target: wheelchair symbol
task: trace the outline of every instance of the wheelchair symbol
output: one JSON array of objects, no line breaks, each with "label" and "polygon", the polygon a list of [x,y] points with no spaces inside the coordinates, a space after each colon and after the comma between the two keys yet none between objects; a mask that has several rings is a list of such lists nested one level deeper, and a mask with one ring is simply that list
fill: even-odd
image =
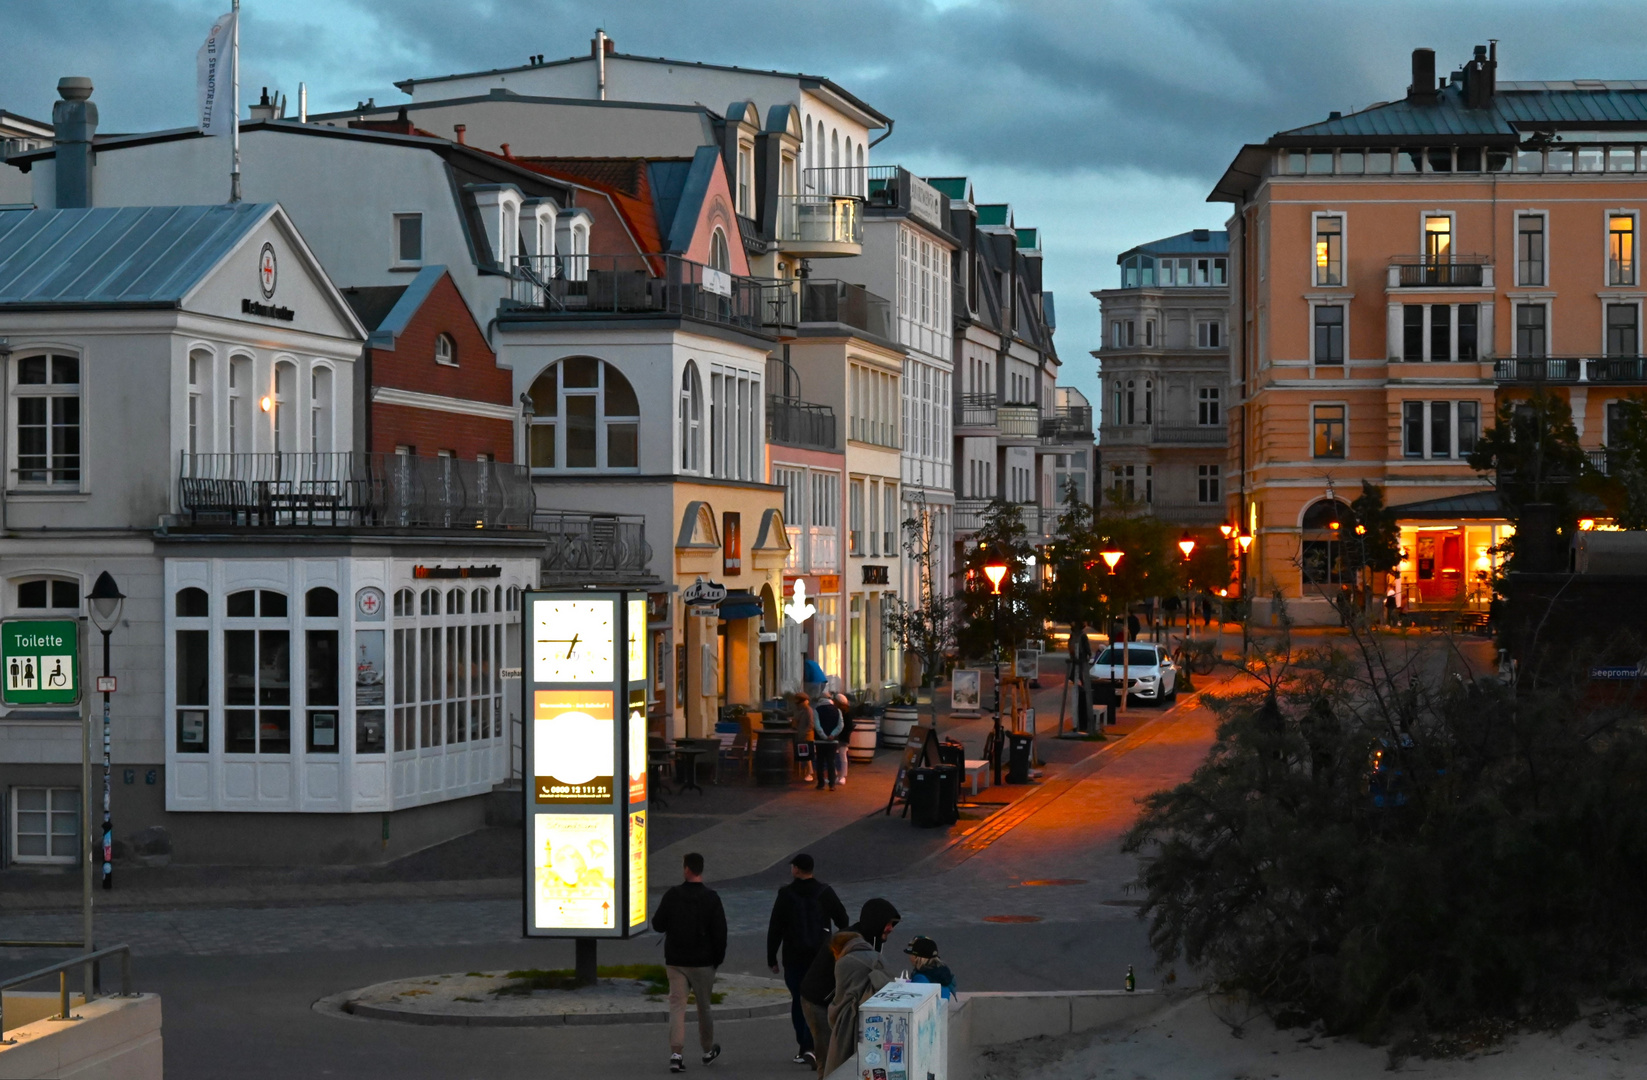
[{"label": "wheelchair symbol", "polygon": [[65,688],[69,685],[67,675],[62,669],[62,658],[56,658],[53,670],[46,678],[46,687],[57,688]]}]

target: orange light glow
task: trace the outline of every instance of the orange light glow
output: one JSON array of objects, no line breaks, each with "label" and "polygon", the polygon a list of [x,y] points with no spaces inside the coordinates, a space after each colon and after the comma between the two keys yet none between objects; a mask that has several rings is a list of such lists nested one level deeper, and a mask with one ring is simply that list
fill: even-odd
[{"label": "orange light glow", "polygon": [[1241,551],[1244,555],[1248,550],[1252,542],[1253,538],[1250,533],[1244,532],[1238,536],[1237,541]]},{"label": "orange light glow", "polygon": [[1118,550],[1107,550],[1100,553],[1101,557],[1109,568],[1110,573],[1114,573],[1116,566],[1122,558],[1124,553]]},{"label": "orange light glow", "polygon": [[983,566],[984,572],[992,584],[992,591],[998,595],[1000,591],[1000,584],[1009,569],[1005,564],[993,563]]},{"label": "orange light glow", "polygon": [[1196,545],[1194,538],[1185,530],[1177,545],[1183,553],[1183,556],[1186,560],[1190,558]]}]

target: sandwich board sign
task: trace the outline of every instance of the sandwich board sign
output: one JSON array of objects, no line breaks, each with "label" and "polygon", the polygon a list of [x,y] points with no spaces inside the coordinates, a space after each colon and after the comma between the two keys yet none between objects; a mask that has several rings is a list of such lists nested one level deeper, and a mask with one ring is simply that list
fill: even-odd
[{"label": "sandwich board sign", "polygon": [[79,625],[74,619],[9,619],[0,624],[0,666],[4,675],[3,691],[0,696],[5,705],[74,705],[80,700],[79,653]]}]

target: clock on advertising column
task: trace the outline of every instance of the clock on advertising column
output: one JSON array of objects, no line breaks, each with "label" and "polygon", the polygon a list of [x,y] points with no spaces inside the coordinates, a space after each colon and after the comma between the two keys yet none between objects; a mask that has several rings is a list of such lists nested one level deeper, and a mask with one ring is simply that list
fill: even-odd
[{"label": "clock on advertising column", "polygon": [[615,677],[614,658],[616,637],[614,601],[607,599],[547,599],[533,601],[534,681],[548,683],[612,683]]}]

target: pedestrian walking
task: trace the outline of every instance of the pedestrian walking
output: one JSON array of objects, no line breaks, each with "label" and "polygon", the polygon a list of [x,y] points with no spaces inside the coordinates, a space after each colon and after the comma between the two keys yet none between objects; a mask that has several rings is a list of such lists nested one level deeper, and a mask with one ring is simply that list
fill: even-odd
[{"label": "pedestrian walking", "polygon": [[1204,595],[1200,601],[1202,619],[1204,628],[1210,628],[1213,612],[1213,606],[1210,597]]},{"label": "pedestrian walking", "polygon": [[1076,703],[1075,710],[1075,728],[1084,734],[1090,734],[1094,728],[1090,693],[1088,685],[1092,656],[1091,646],[1084,621],[1077,620],[1072,626],[1069,640],[1070,676],[1075,688]]},{"label": "pedestrian walking", "polygon": [[840,709],[843,720],[842,734],[837,746],[837,783],[843,787],[846,783],[849,759],[848,746],[852,722],[849,718],[851,706],[848,697],[843,693],[835,693],[834,698],[836,706]]},{"label": "pedestrian walking", "polygon": [[717,968],[724,962],[727,945],[727,925],[720,895],[703,884],[704,857],[695,851],[683,857],[683,883],[667,890],[651,920],[652,929],[665,935],[664,956],[669,988],[669,1008],[670,1072],[684,1072],[685,1018],[688,990],[695,996],[703,1064],[708,1065],[720,1055],[721,1047],[714,1039],[711,999]]},{"label": "pedestrian walking", "polygon": [[1398,623],[1399,611],[1397,592],[1396,587],[1392,584],[1387,587],[1384,601],[1385,619],[1387,625],[1393,626]]},{"label": "pedestrian walking", "polygon": [[908,981],[935,984],[941,987],[941,996],[946,999],[951,998],[955,991],[955,979],[951,970],[939,955],[936,942],[928,936],[916,936],[903,951],[910,959],[912,972]]},{"label": "pedestrian walking", "polygon": [[[816,719],[809,694],[803,692],[795,694],[795,718],[798,731],[809,735],[813,732]],[[806,774],[803,778],[807,782],[814,778],[817,754],[815,746],[809,749]]]},{"label": "pedestrian walking", "polygon": [[837,750],[844,734],[845,722],[843,713],[831,698],[825,694],[813,710],[814,764],[817,790],[826,786],[833,791],[837,781]]},{"label": "pedestrian walking", "polygon": [[814,858],[805,852],[795,855],[790,864],[793,881],[778,890],[770,918],[767,939],[767,962],[773,974],[781,973],[791,994],[792,1018],[798,1046],[793,1063],[817,1066],[817,1042],[802,1006],[801,983],[820,951],[825,951],[831,936],[831,926],[844,930],[848,923],[847,912],[833,889],[814,877]]},{"label": "pedestrian walking", "polygon": [[880,950],[900,919],[897,909],[888,901],[875,897],[864,904],[858,921],[846,932],[856,936],[832,939],[832,946],[839,942],[833,970],[833,988],[827,1015],[827,1054],[822,1076],[827,1076],[856,1055],[860,1004],[893,979],[882,960]]}]

